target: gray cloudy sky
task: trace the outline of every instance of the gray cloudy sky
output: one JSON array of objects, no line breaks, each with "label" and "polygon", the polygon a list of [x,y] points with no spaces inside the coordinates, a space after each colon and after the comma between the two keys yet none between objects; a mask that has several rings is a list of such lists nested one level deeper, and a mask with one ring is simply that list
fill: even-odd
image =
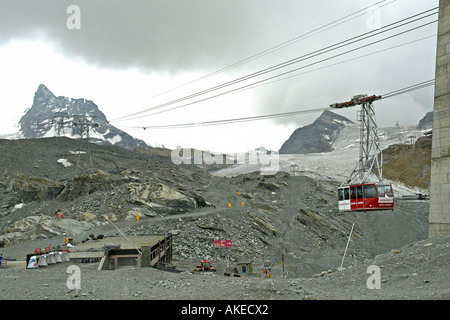
[{"label": "gray cloudy sky", "polygon": [[[50,1],[0,0],[0,106],[3,116],[3,133],[11,132],[25,110],[31,106],[34,93],[40,83],[45,83],[54,94],[93,100],[110,120],[191,94],[311,52],[369,31],[374,18],[378,18],[381,27],[438,6],[438,0],[315,0],[142,0]],[[290,75],[303,74],[284,80],[144,118],[111,123],[152,144],[157,143],[172,147],[197,143],[199,147],[228,152],[233,148],[244,150],[262,145],[277,150],[296,128],[312,122],[320,113],[233,125],[177,130],[143,130],[130,127],[206,121],[326,107],[333,102],[344,101],[359,93],[382,94],[434,78],[437,23],[321,63],[317,61],[436,19],[435,15],[397,30],[316,58],[311,59],[217,92],[222,92],[300,67],[304,68]],[[380,125],[415,124],[433,107],[433,87],[377,102],[377,118]],[[155,95],[225,67],[353,13],[362,10],[358,17],[217,75],[151,99]],[[75,3],[80,9],[80,29],[68,29],[66,21],[73,17],[66,9]],[[430,38],[344,63],[343,61],[420,39],[430,36]],[[356,108],[338,112],[355,121]],[[379,11],[367,11],[362,9],[378,4]],[[305,67],[316,61],[315,66]]]}]

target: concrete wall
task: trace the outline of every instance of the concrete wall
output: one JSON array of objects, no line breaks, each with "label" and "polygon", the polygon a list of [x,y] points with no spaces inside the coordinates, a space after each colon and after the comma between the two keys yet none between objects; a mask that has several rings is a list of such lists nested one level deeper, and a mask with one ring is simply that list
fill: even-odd
[{"label": "concrete wall", "polygon": [[450,77],[450,0],[440,0],[440,6],[438,30],[438,40],[437,44],[435,98],[434,103],[433,126],[432,156],[431,169],[430,210],[429,225],[429,236],[431,237],[450,233]]},{"label": "concrete wall", "polygon": [[169,234],[157,243],[152,246],[141,246],[142,256],[142,267],[150,267],[154,266],[158,262],[163,262],[168,263],[172,261],[172,236],[173,235]]}]

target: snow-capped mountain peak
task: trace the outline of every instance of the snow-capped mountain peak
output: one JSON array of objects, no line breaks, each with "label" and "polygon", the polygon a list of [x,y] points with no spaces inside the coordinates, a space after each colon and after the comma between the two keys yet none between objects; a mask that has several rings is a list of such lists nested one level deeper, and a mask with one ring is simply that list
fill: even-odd
[{"label": "snow-capped mountain peak", "polygon": [[27,138],[38,138],[58,136],[63,136],[75,138],[79,138],[82,131],[80,124],[88,121],[96,124],[96,126],[91,126],[89,134],[92,142],[108,145],[115,145],[129,149],[143,148],[147,146],[145,142],[134,138],[125,132],[109,124],[104,114],[93,101],[82,98],[75,99],[63,96],[55,96],[44,84],[40,84],[34,96],[33,105],[27,109],[19,122],[19,130],[22,137]]}]

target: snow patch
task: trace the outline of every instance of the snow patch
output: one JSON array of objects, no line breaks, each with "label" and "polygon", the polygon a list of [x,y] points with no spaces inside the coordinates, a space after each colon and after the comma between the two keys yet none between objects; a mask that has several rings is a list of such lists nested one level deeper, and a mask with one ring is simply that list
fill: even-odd
[{"label": "snow patch", "polygon": [[69,152],[74,155],[83,154],[87,153],[84,151],[74,151],[70,150]]},{"label": "snow patch", "polygon": [[40,136],[43,138],[47,138],[54,137],[56,136],[56,132],[54,127],[52,125],[51,129],[46,132],[45,131],[43,135]]},{"label": "snow patch", "polygon": [[334,119],[333,118],[332,122],[341,124],[346,125],[350,125],[353,124],[349,122],[344,120]]},{"label": "snow patch", "polygon": [[[359,160],[359,150],[360,146],[358,137],[360,133],[359,127],[353,125],[342,129],[333,144],[334,148],[332,152],[321,153],[299,154],[279,154],[279,170],[287,172],[292,174],[292,166],[297,165],[299,174],[308,176],[312,178],[336,181],[337,185],[346,180],[352,172]],[[378,132],[391,138],[380,141],[380,146],[382,150],[393,144],[405,143],[407,137],[414,134],[419,137],[420,135],[414,125],[406,128],[390,127],[378,128]],[[230,177],[248,173],[258,170],[259,169],[245,162],[224,168],[213,173],[213,175],[218,174],[223,177]],[[405,186],[396,181],[390,181],[386,179],[385,181],[393,184],[394,191],[394,195],[399,196],[406,194],[422,193],[427,194],[426,190],[414,189]]]},{"label": "snow patch", "polygon": [[103,134],[102,134],[96,130],[92,130],[91,132],[90,130],[90,138],[97,139],[103,141],[105,141],[106,140]]},{"label": "snow patch", "polygon": [[26,205],[23,203],[18,203],[20,204],[16,204],[14,207],[14,209],[20,209],[24,207]]},{"label": "snow patch", "polygon": [[61,164],[65,167],[69,167],[72,166],[72,162],[71,164],[67,159],[61,158],[63,159],[58,159],[57,162]]},{"label": "snow patch", "polygon": [[112,138],[107,139],[107,141],[114,145],[115,144],[121,141],[123,139],[119,136],[121,135],[116,135]]}]

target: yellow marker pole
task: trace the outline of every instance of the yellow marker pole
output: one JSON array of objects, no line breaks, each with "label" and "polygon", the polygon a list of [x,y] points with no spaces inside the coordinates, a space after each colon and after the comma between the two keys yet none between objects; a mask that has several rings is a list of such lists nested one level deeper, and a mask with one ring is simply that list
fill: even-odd
[{"label": "yellow marker pole", "polygon": [[244,206],[244,202],[241,202],[241,206]]},{"label": "yellow marker pole", "polygon": [[228,207],[232,208],[231,207],[231,203],[228,203]]}]

